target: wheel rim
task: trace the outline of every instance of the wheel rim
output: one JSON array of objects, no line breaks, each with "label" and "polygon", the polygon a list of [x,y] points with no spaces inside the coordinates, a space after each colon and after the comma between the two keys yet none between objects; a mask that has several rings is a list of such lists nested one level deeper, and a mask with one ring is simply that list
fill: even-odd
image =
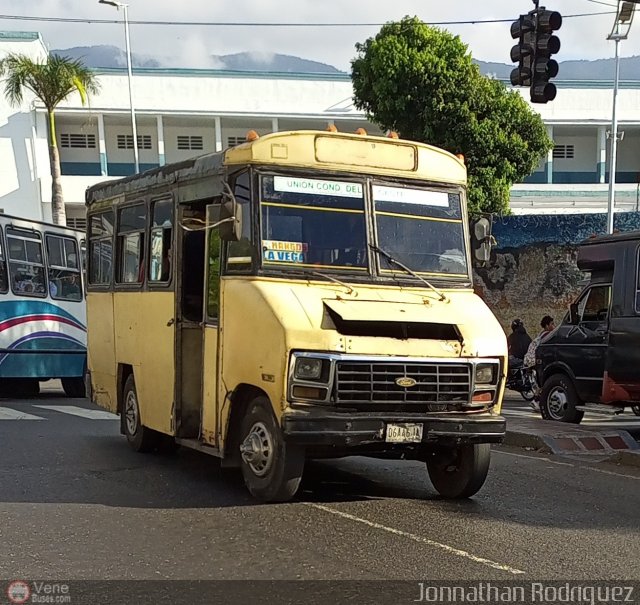
[{"label": "wheel rim", "polygon": [[548,410],[551,417],[555,419],[562,419],[564,416],[569,404],[569,400],[566,391],[561,387],[554,387],[549,394],[548,399]]},{"label": "wheel rim", "polygon": [[242,444],[240,449],[243,460],[249,467],[255,475],[261,477],[267,474],[272,466],[274,451],[272,438],[265,424],[261,422],[256,422],[252,427]]},{"label": "wheel rim", "polygon": [[138,427],[138,408],[136,394],[132,391],[128,391],[125,401],[125,419],[127,431],[130,435],[135,435]]}]

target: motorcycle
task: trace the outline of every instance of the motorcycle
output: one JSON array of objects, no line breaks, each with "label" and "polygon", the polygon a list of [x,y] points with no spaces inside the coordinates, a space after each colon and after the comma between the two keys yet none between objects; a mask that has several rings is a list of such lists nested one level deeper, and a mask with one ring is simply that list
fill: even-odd
[{"label": "motorcycle", "polygon": [[519,367],[509,368],[507,376],[506,387],[519,393],[525,401],[530,402],[539,395],[540,389],[538,385],[534,368],[530,367],[519,366]]}]

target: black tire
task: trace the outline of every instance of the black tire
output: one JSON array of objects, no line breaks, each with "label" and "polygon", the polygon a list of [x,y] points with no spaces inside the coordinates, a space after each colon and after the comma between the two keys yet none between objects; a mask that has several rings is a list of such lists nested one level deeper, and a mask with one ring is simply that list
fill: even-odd
[{"label": "black tire", "polygon": [[24,399],[25,398],[35,398],[39,396],[40,392],[40,384],[38,379],[15,378],[5,379],[3,386],[7,396]]},{"label": "black tire", "polygon": [[304,467],[304,450],[297,446],[286,443],[280,427],[273,414],[269,400],[264,396],[258,396],[250,402],[241,423],[240,434],[241,468],[245,484],[251,494],[257,499],[264,502],[282,502],[290,500],[296,493],[300,484]]},{"label": "black tire", "polygon": [[535,394],[533,390],[528,390],[526,391],[521,391],[520,393],[523,399],[528,402],[532,401],[535,397]]},{"label": "black tire", "polygon": [[86,389],[86,383],[84,377],[77,377],[75,378],[62,378],[61,380],[62,386],[66,395],[71,398],[85,398],[87,394]]},{"label": "black tire", "polygon": [[446,499],[456,499],[469,498],[478,492],[486,480],[490,464],[490,444],[469,444],[453,448],[441,449],[433,453],[428,459],[426,463],[429,476],[434,488]]},{"label": "black tire", "polygon": [[640,416],[640,405],[635,405],[631,407],[632,411],[636,416]]},{"label": "black tire", "polygon": [[583,420],[584,412],[575,408],[580,402],[574,385],[571,379],[567,376],[563,374],[554,374],[547,379],[543,386],[540,398],[540,407],[542,419],[568,423],[578,424]]},{"label": "black tire", "polygon": [[163,435],[142,425],[134,377],[131,373],[126,380],[123,392],[123,409],[122,409],[124,433],[131,447],[137,452],[148,452],[157,448],[161,445]]}]

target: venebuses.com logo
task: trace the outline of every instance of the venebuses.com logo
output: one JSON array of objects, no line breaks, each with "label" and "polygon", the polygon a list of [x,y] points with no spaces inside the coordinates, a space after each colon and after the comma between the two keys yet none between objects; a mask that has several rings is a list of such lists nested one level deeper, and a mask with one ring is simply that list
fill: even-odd
[{"label": "venebuses.com logo", "polygon": [[20,580],[15,580],[8,584],[6,592],[9,602],[13,604],[21,605],[27,602],[31,595],[31,590],[29,585],[27,582]]}]

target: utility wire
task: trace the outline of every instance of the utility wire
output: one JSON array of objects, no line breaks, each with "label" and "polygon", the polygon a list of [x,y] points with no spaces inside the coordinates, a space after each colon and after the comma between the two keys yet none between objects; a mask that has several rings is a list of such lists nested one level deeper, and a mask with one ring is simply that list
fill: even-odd
[{"label": "utility wire", "polygon": [[[266,23],[256,22],[210,22],[129,20],[130,25],[181,26],[216,27],[275,27],[279,28],[294,27],[381,27],[386,23],[343,23],[327,22],[323,23],[275,22]],[[0,20],[12,20],[46,22],[80,23],[87,24],[121,24],[122,20],[54,17],[42,17],[19,15],[0,15]],[[425,23],[433,26],[456,25],[470,25],[508,23],[514,22],[514,18],[507,19],[484,19],[457,21],[446,21]],[[564,15],[562,19],[607,15],[616,13],[614,11],[596,12]],[[606,4],[597,0],[588,0],[602,4]]]}]

